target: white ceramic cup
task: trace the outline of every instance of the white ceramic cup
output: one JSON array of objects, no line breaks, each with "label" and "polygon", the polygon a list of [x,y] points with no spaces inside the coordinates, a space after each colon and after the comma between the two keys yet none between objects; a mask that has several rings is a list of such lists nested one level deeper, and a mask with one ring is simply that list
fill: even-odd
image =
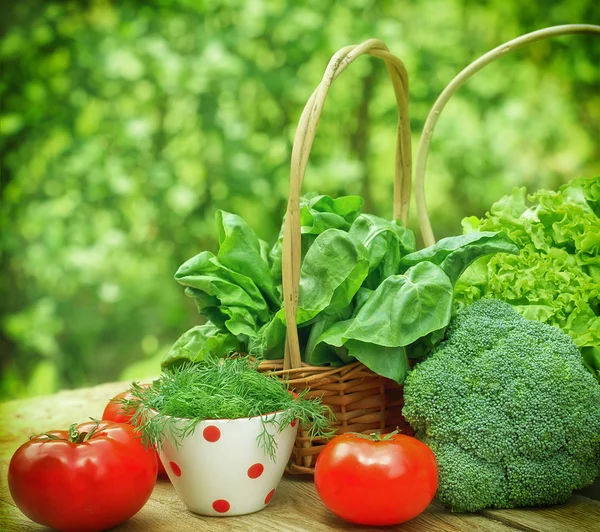
[{"label": "white ceramic cup", "polygon": [[274,462],[259,445],[258,438],[263,430],[263,419],[281,419],[282,412],[257,417],[228,420],[208,420],[199,422],[192,434],[184,438],[177,447],[164,433],[165,440],[160,454],[160,458],[177,493],[189,510],[195,513],[211,516],[231,516],[252,513],[265,508],[271,500],[280,481],[291,454],[299,425],[295,421],[278,433],[277,423],[266,423],[267,430],[274,436],[277,446]]}]

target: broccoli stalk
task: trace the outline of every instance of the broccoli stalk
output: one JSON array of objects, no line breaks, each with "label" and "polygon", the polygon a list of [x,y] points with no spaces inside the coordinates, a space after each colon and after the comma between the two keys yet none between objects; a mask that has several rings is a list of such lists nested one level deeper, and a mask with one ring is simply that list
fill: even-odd
[{"label": "broccoli stalk", "polygon": [[589,485],[600,473],[600,385],[585,367],[580,353],[570,337],[557,328],[535,321],[526,320],[506,303],[491,299],[483,299],[464,309],[450,322],[445,339],[428,358],[416,366],[407,378],[404,387],[404,416],[415,430],[417,436],[433,449],[439,464],[439,500],[455,511],[475,511],[485,508],[509,508],[521,506],[542,506],[566,502],[573,490]]}]

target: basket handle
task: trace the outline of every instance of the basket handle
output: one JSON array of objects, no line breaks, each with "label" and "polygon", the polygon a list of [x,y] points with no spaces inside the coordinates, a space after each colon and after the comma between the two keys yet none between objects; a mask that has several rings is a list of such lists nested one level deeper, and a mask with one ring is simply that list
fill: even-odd
[{"label": "basket handle", "polygon": [[415,170],[415,200],[420,231],[426,247],[434,244],[435,240],[428,214],[425,197],[424,182],[427,159],[434,130],[440,115],[449,100],[470,77],[490,63],[509,52],[523,47],[531,43],[548,38],[571,34],[579,34],[586,33],[600,35],[600,26],[583,24],[569,24],[550,27],[529,33],[509,41],[484,54],[465,68],[447,85],[438,98],[430,111],[425,123],[418,147]]},{"label": "basket handle", "polygon": [[338,51],[329,62],[322,79],[305,106],[300,118],[293,143],[290,174],[290,191],[284,225],[282,252],[283,262],[282,275],[283,300],[285,309],[287,328],[284,358],[284,369],[299,368],[301,364],[296,318],[298,300],[301,258],[300,194],[309,156],[324,103],[331,84],[349,64],[362,55],[368,54],[384,60],[393,85],[399,116],[397,130],[393,207],[394,219],[401,219],[405,227],[407,223],[411,189],[411,150],[410,127],[408,113],[408,75],[402,62],[392,54],[382,40],[370,39],[358,45],[347,46]]}]

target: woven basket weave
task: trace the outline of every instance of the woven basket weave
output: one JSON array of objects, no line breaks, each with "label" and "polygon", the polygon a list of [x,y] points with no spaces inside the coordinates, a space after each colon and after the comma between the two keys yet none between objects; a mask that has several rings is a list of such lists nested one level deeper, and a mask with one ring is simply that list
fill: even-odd
[{"label": "woven basket weave", "polygon": [[[321,397],[323,403],[331,409],[335,417],[334,426],[338,434],[349,432],[388,432],[398,429],[409,429],[402,416],[402,389],[396,382],[378,376],[361,363],[357,362],[336,368],[311,366],[303,363],[299,369],[283,370],[283,360],[262,362],[259,370],[272,372],[289,382],[290,387],[300,392],[308,387],[307,397]],[[310,439],[303,429],[298,434],[292,454],[292,459],[285,472],[293,474],[314,474],[314,467],[318,454],[327,441],[320,438]]]},{"label": "woven basket weave", "polygon": [[[308,397],[322,397],[324,404],[330,407],[335,416],[334,427],[338,434],[349,432],[388,432],[398,428],[404,432],[413,433],[402,417],[402,387],[390,380],[380,377],[359,362],[339,367],[323,367],[311,366],[301,362],[297,328],[288,324],[295,324],[298,295],[300,264],[300,226],[299,205],[300,193],[310,151],[324,102],[331,84],[348,65],[361,55],[367,54],[384,59],[394,88],[399,116],[397,136],[394,187],[394,217],[407,225],[411,188],[411,149],[408,112],[408,79],[405,67],[381,41],[372,39],[356,46],[345,47],[333,56],[319,85],[307,103],[301,116],[294,140],[290,178],[290,193],[284,227],[283,248],[283,297],[286,314],[287,332],[284,359],[260,362],[259,371],[270,372],[289,382],[290,387],[298,391],[309,389]],[[415,170],[415,196],[419,226],[426,247],[435,243],[425,201],[424,176],[431,138],[441,112],[450,98],[467,79],[491,62],[511,51],[536,41],[555,36],[578,33],[600,34],[600,26],[576,24],[552,27],[530,33],[508,42],[483,55],[463,70],[451,81],[435,103],[426,121],[419,145]],[[302,429],[298,435],[287,472],[294,474],[313,474],[317,456],[326,442],[318,438],[311,441]]]}]

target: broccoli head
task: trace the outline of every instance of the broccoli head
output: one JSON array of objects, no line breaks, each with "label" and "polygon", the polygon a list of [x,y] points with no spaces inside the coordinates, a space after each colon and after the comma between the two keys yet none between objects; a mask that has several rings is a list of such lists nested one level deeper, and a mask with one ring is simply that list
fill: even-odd
[{"label": "broccoli head", "polygon": [[494,299],[481,299],[462,311],[450,322],[445,338],[427,359],[415,366],[405,381],[403,415],[416,431],[416,436],[430,446],[437,458],[439,469],[438,499],[455,511],[474,511],[485,508],[510,508],[520,506],[542,506],[565,502],[574,490],[590,484],[600,473],[600,385],[584,365],[581,354],[569,336],[557,328],[535,321],[526,320],[508,304]]}]

